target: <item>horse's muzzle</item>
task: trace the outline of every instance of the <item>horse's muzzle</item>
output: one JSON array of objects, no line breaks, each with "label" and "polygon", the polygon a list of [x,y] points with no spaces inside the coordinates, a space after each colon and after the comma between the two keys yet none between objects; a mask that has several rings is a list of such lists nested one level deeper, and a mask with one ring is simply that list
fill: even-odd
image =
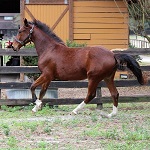
[{"label": "horse's muzzle", "polygon": [[13,44],[11,47],[14,51],[18,51],[18,49],[14,48]]}]

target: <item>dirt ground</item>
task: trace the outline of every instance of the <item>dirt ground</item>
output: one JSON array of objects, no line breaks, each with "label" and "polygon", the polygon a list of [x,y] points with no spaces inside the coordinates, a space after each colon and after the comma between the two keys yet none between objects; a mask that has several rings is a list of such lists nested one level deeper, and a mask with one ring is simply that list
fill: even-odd
[{"label": "dirt ground", "polygon": [[[129,96],[144,95],[150,95],[150,87],[148,86],[140,86],[138,87],[133,87],[119,88],[121,87],[117,88],[117,89],[119,93],[120,96]],[[84,89],[71,89],[67,88],[69,89],[59,89],[58,92],[58,96],[61,98],[85,98],[87,93],[87,89],[83,88]],[[102,96],[110,96],[110,93],[108,89],[106,88],[102,88]]]},{"label": "dirt ground", "polygon": [[[0,119],[1,124],[0,133],[0,148],[12,148],[16,150],[32,149],[39,150],[91,150],[109,150],[116,149],[116,145],[120,149],[124,150],[129,149],[135,150],[148,149],[149,139],[136,141],[130,139],[130,144],[125,144],[129,141],[123,138],[130,133],[126,133],[123,129],[128,127],[131,134],[135,132],[134,128],[139,127],[144,128],[144,133],[140,131],[141,136],[147,136],[143,134],[149,132],[149,105],[144,105],[143,102],[141,106],[141,104],[133,106],[128,105],[121,108],[119,104],[119,112],[117,116],[111,119],[106,118],[102,118],[99,111],[94,108],[85,108],[76,116],[71,116],[70,113],[73,109],[68,106],[64,109],[44,110],[38,112],[37,115],[30,115],[23,118],[25,111],[20,111],[18,116],[22,116],[22,118],[14,116],[13,112],[9,112],[1,110],[1,116],[6,115],[7,117],[11,114],[11,118],[4,118]],[[150,86],[137,86],[139,87],[117,88],[121,96],[128,96],[143,95],[150,95]],[[80,89],[72,88],[74,89],[67,88],[69,89],[58,89],[58,98],[85,98],[87,93],[87,88]],[[102,88],[102,96],[110,96],[109,90],[106,88]],[[105,108],[104,106],[103,111],[108,112],[112,112],[112,104],[111,107]],[[2,90],[2,95],[4,99],[6,97],[5,90]],[[30,109],[27,113],[30,114]],[[48,114],[46,117],[44,113]],[[9,132],[8,136],[5,135]],[[138,132],[136,136],[140,134]],[[19,149],[15,148],[19,146]],[[139,147],[139,149],[136,148]]]},{"label": "dirt ground", "polygon": [[[96,109],[92,107],[87,107],[82,110],[78,115],[74,116],[69,115],[69,112],[73,109],[69,106],[63,109],[48,109],[40,111],[35,115],[30,114],[30,110],[23,110],[16,113],[1,110],[1,114],[7,116],[7,118],[0,118],[0,149],[23,150],[62,150],[115,150],[119,149],[124,150],[130,149],[135,150],[141,150],[143,149],[148,150],[150,145],[149,144],[149,103],[144,104],[132,105],[126,105],[121,107],[117,116],[111,119],[103,118],[99,115],[99,111],[93,111]],[[107,108],[107,111],[111,111],[111,108]]]}]

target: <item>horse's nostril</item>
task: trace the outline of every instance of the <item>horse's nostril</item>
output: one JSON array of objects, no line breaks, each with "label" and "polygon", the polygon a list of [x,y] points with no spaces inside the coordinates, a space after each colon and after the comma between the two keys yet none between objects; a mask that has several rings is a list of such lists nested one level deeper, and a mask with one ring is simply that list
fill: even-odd
[{"label": "horse's nostril", "polygon": [[11,47],[15,52],[16,50],[12,45]]}]

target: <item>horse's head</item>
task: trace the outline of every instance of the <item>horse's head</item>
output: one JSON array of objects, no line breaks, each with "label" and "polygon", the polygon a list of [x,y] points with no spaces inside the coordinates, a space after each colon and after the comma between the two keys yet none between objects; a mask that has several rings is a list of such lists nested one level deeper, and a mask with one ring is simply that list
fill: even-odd
[{"label": "horse's head", "polygon": [[28,19],[24,19],[24,25],[18,30],[18,34],[14,37],[14,41],[13,42],[12,47],[14,51],[19,51],[19,50],[22,46],[26,46],[24,45],[28,43],[31,42],[31,37],[33,32],[34,26],[35,25],[30,23],[26,20]]}]

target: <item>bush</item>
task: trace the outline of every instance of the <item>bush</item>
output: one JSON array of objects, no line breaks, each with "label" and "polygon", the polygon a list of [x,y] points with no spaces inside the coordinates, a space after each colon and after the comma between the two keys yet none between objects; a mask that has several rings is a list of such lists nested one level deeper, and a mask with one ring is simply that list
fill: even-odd
[{"label": "bush", "polygon": [[[38,60],[38,56],[23,56],[24,64],[26,66],[37,66]],[[40,73],[26,73],[25,75],[29,76],[28,77],[28,78],[36,80],[40,75]],[[25,48],[30,48],[28,49],[32,48],[35,48],[34,44],[28,44],[30,45],[26,45]]]},{"label": "bush", "polygon": [[73,41],[67,40],[66,43],[67,46],[70,47],[86,47],[88,45],[85,43],[79,43],[81,44],[74,42],[76,41]]}]

